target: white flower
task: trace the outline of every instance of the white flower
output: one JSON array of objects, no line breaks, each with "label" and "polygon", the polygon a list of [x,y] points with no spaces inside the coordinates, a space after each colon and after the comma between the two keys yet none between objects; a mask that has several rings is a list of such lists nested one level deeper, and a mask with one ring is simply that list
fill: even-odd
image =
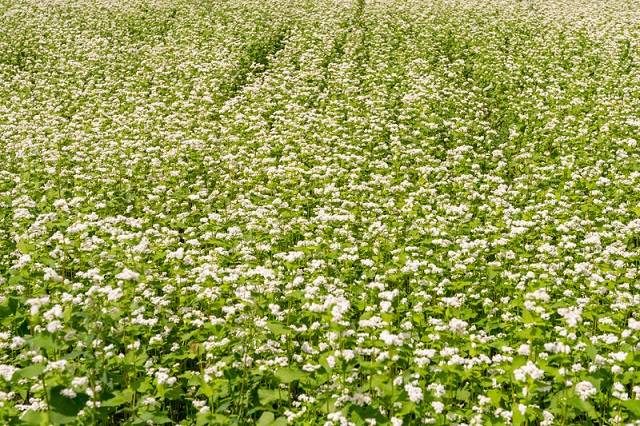
[{"label": "white flower", "polygon": [[531,300],[535,300],[543,302],[547,302],[551,299],[548,293],[546,288],[540,288],[532,292],[525,295],[525,299]]},{"label": "white flower", "polygon": [[13,374],[19,369],[15,367],[10,365],[3,364],[1,365],[0,366],[0,377],[4,378],[5,381],[9,381],[13,378]]},{"label": "white flower", "polygon": [[60,394],[68,398],[74,398],[78,395],[77,394],[73,389],[66,388],[61,391],[60,390]]},{"label": "white flower", "polygon": [[398,346],[402,346],[403,342],[403,340],[401,336],[390,333],[388,330],[383,330],[380,335],[380,340],[382,340],[385,344],[390,346],[393,345]]},{"label": "white flower", "polygon": [[203,400],[194,400],[193,399],[192,404],[196,409],[199,409],[207,405],[207,401]]},{"label": "white flower", "polygon": [[543,414],[543,420],[540,424],[540,426],[552,426],[555,417],[554,416],[551,412],[544,410],[542,414]]},{"label": "white flower", "polygon": [[153,397],[147,396],[141,400],[141,404],[144,405],[148,406],[152,406],[157,404],[157,402]]},{"label": "white flower", "polygon": [[444,405],[442,402],[438,401],[433,401],[431,404],[432,407],[437,414],[441,414],[442,413],[444,409]]},{"label": "white flower", "polygon": [[613,388],[612,395],[616,398],[623,400],[628,400],[629,398],[624,385],[623,384],[619,382],[615,382],[613,386]]},{"label": "white flower", "polygon": [[527,344],[523,344],[519,346],[518,350],[518,354],[523,356],[527,356],[530,355],[530,346]]},{"label": "white flower", "polygon": [[155,373],[155,376],[159,385],[167,384],[167,385],[171,386],[176,383],[177,379],[176,377],[170,376],[169,377],[168,370],[163,368],[161,369]]},{"label": "white flower", "polygon": [[621,352],[610,353],[609,355],[611,359],[612,359],[619,362],[624,362],[624,361],[627,357],[628,353],[626,352]]},{"label": "white flower", "polygon": [[432,383],[426,388],[430,391],[433,392],[434,396],[438,398],[443,396],[444,395],[446,390],[445,389],[444,385],[437,383]]},{"label": "white flower", "polygon": [[71,385],[75,388],[83,388],[88,385],[89,382],[88,377],[84,376],[82,377],[76,377],[72,379]]},{"label": "white flower", "polygon": [[26,344],[26,340],[23,338],[19,336],[14,336],[10,345],[10,349],[15,350],[16,350],[25,345]]},{"label": "white flower", "polygon": [[61,359],[63,360],[49,362],[45,369],[45,372],[54,371],[64,371],[66,368],[68,363],[66,359]]},{"label": "white flower", "polygon": [[53,333],[54,333],[62,329],[63,329],[63,327],[62,323],[58,320],[54,320],[54,321],[49,322],[46,327],[48,332]]},{"label": "white flower", "polygon": [[591,382],[587,381],[583,381],[575,384],[575,390],[581,400],[586,400],[593,396],[597,394],[597,390]]},{"label": "white flower", "polygon": [[468,326],[468,324],[466,321],[454,318],[452,318],[449,322],[448,326],[450,330],[454,333],[459,334],[464,334]]},{"label": "white flower", "polygon": [[336,363],[336,360],[334,356],[332,355],[331,355],[326,358],[327,363],[330,368],[334,368]]},{"label": "white flower", "polygon": [[628,323],[628,328],[635,331],[640,331],[640,320],[637,320],[633,318],[629,318]]},{"label": "white flower", "polygon": [[527,375],[534,380],[540,380],[544,375],[544,371],[538,368],[535,363],[529,360],[525,365],[513,371],[513,373],[516,380],[522,382],[527,382]]},{"label": "white flower", "polygon": [[408,395],[410,401],[413,402],[418,402],[422,400],[423,398],[423,393],[421,388],[410,383],[406,383],[408,384],[405,384],[404,388]]},{"label": "white flower", "polygon": [[43,318],[47,320],[51,320],[55,318],[61,318],[63,315],[63,311],[62,307],[58,304],[54,306],[49,310],[43,314]]},{"label": "white flower", "polygon": [[27,265],[32,259],[30,255],[28,254],[22,254],[18,259],[16,263],[12,265],[11,269],[19,269]]},{"label": "white flower", "polygon": [[560,316],[562,316],[569,326],[570,327],[575,327],[581,322],[582,318],[582,309],[575,307],[568,308],[559,308],[557,311]]},{"label": "white flower", "polygon": [[116,279],[123,280],[134,281],[138,281],[140,277],[140,274],[131,270],[127,268],[125,268],[120,273],[115,276]]}]

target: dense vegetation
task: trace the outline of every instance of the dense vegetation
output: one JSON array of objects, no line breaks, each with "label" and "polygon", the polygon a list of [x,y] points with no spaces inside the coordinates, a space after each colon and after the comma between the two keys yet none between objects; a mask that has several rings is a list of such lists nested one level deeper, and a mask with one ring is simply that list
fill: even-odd
[{"label": "dense vegetation", "polygon": [[634,0],[369,0],[365,1],[293,0],[0,0],[0,424],[102,424],[415,425],[501,425],[640,424],[640,8]]}]

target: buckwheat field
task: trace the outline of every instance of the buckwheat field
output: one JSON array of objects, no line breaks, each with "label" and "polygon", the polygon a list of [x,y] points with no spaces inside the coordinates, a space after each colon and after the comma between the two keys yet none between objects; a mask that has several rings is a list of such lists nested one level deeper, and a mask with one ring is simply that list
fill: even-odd
[{"label": "buckwheat field", "polygon": [[0,0],[0,424],[15,425],[395,425],[640,425],[640,2],[625,0]]}]

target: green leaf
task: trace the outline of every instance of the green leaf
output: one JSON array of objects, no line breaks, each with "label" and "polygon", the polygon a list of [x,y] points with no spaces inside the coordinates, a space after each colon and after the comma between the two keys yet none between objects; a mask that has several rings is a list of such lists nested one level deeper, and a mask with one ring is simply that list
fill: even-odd
[{"label": "green leaf", "polygon": [[402,407],[395,413],[399,416],[403,416],[411,413],[415,411],[416,407],[415,403],[414,403],[410,401],[405,401],[402,403]]},{"label": "green leaf", "polygon": [[29,343],[35,348],[44,349],[48,351],[54,351],[60,347],[54,340],[52,336],[46,335],[38,335],[29,339]]},{"label": "green leaf", "polygon": [[172,420],[162,413],[157,413],[143,412],[140,414],[140,418],[144,421],[147,422],[151,422],[151,424],[161,424],[172,423]]},{"label": "green leaf", "polygon": [[21,422],[26,425],[41,426],[46,426],[50,423],[46,412],[36,411],[29,410],[23,414],[20,418]]},{"label": "green leaf", "polygon": [[35,251],[36,247],[35,245],[26,241],[21,240],[16,243],[16,248],[22,253],[26,254],[31,253]]},{"label": "green leaf", "polygon": [[469,391],[465,389],[458,389],[456,393],[456,398],[461,401],[468,401],[471,395]]},{"label": "green leaf", "polygon": [[152,386],[148,377],[144,377],[146,378],[142,378],[135,380],[133,380],[130,385],[131,389],[140,393],[146,393],[150,388],[151,390]]},{"label": "green leaf", "polygon": [[352,405],[350,409],[350,417],[358,426],[362,425],[366,425],[365,419],[375,419],[378,423],[376,424],[385,424],[384,418],[382,417],[380,412],[370,406],[364,406]]},{"label": "green leaf", "polygon": [[640,418],[640,400],[628,400],[624,401],[621,401],[621,405],[636,416]]},{"label": "green leaf", "polygon": [[524,423],[525,419],[524,415],[521,413],[519,409],[517,404],[514,404],[512,410],[512,425],[514,426],[518,426]]},{"label": "green leaf", "polygon": [[52,409],[65,416],[76,416],[79,411],[84,407],[87,400],[89,399],[87,395],[82,393],[77,395],[72,399],[61,394],[62,390],[66,387],[59,385],[49,389],[49,403]]},{"label": "green leaf", "polygon": [[5,302],[0,305],[0,320],[13,315],[16,313],[18,306],[18,300],[10,296]]},{"label": "green leaf", "polygon": [[282,368],[276,371],[275,376],[279,379],[281,383],[288,384],[297,380],[304,378],[306,374],[300,370],[292,367]]},{"label": "green leaf", "polygon": [[524,309],[522,313],[523,317],[523,322],[526,324],[535,323],[537,322],[536,319],[530,311],[526,309]]},{"label": "green leaf", "polygon": [[205,414],[198,414],[196,422],[196,426],[222,425],[226,425],[231,423],[230,419],[222,414],[212,413]]},{"label": "green leaf", "polygon": [[393,387],[389,380],[387,376],[381,374],[377,374],[372,377],[371,382],[371,386],[375,389],[379,390],[381,392],[382,396],[386,396],[390,395],[393,391]]},{"label": "green leaf", "polygon": [[257,422],[257,426],[268,426],[272,424],[275,419],[274,413],[270,412],[263,412]]},{"label": "green leaf", "polygon": [[129,403],[130,403],[134,392],[130,389],[126,389],[120,392],[118,391],[114,392],[115,396],[103,402],[102,401],[102,406],[109,407],[114,407]]},{"label": "green leaf", "polygon": [[287,422],[286,418],[282,416],[275,419],[275,415],[271,412],[263,412],[256,424],[258,426],[286,426]]},{"label": "green leaf", "polygon": [[204,426],[210,424],[212,424],[210,418],[205,414],[198,414],[196,420],[196,426]]},{"label": "green leaf", "polygon": [[571,404],[580,411],[587,414],[590,418],[594,419],[598,418],[598,414],[591,403],[587,401],[581,399],[577,397],[573,397],[571,400]]},{"label": "green leaf", "polygon": [[73,424],[71,423],[77,424],[78,418],[77,420],[77,416],[67,416],[56,412],[52,412],[50,413],[51,417],[51,421],[50,423],[55,425],[64,424]]},{"label": "green leaf", "polygon": [[490,389],[487,393],[488,398],[490,398],[492,403],[495,407],[500,407],[502,395],[501,392],[495,389]]},{"label": "green leaf", "polygon": [[272,333],[278,336],[283,335],[289,335],[291,332],[291,330],[279,323],[273,322],[269,322],[266,326]]},{"label": "green leaf", "polygon": [[230,419],[227,417],[221,414],[213,414],[212,417],[211,422],[213,423],[207,423],[210,424],[221,425],[225,425],[230,423]]},{"label": "green leaf", "polygon": [[23,368],[15,373],[14,378],[30,378],[38,376],[43,372],[45,368],[45,364],[35,364]]},{"label": "green leaf", "polygon": [[259,400],[262,405],[267,405],[275,401],[282,400],[286,400],[287,393],[277,389],[270,389],[262,388],[258,390],[258,394]]}]

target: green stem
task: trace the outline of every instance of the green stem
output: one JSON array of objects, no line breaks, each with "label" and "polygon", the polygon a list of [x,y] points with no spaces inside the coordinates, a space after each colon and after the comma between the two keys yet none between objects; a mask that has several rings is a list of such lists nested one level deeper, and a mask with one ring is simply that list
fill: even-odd
[{"label": "green stem", "polygon": [[44,395],[45,401],[47,405],[47,418],[48,422],[51,422],[51,410],[50,406],[48,393],[46,384],[44,374],[41,377],[41,381],[44,392]]}]

